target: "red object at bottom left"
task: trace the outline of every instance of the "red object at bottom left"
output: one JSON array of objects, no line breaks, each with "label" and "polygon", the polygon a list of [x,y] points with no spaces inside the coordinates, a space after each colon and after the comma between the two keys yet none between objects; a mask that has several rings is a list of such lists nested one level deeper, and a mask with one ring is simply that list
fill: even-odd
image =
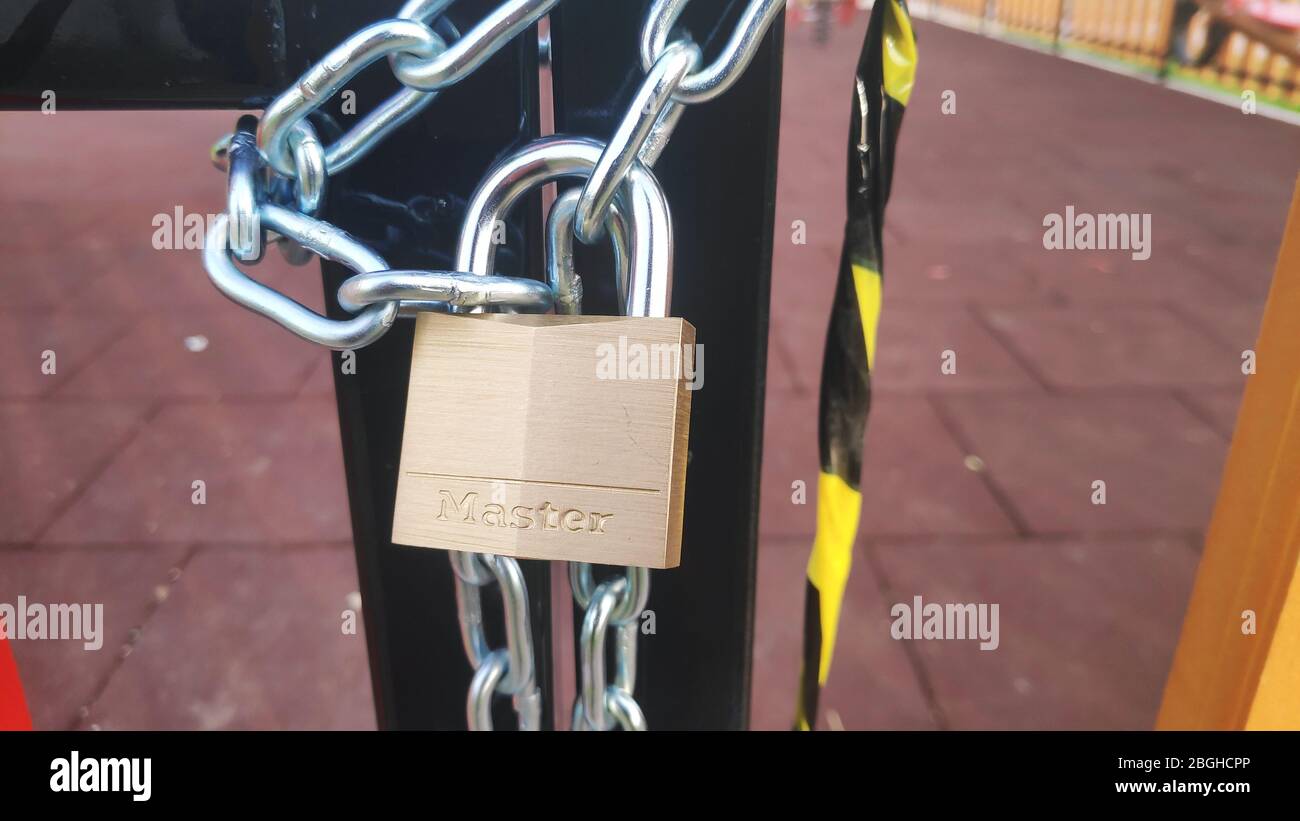
[{"label": "red object at bottom left", "polygon": [[18,674],[17,666],[8,642],[0,635],[0,731],[13,730],[31,730],[31,724],[21,683]]}]

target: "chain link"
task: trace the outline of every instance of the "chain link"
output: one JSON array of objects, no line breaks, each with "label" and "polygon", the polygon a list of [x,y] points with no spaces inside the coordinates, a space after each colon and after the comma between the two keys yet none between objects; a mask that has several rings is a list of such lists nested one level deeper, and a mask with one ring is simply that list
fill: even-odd
[{"label": "chain link", "polygon": [[[573,237],[590,244],[608,235],[613,244],[617,285],[628,316],[666,316],[671,302],[672,226],[666,198],[651,169],[666,146],[686,106],[714,99],[736,82],[752,59],[785,0],[751,0],[721,54],[705,68],[700,48],[687,37],[669,43],[669,36],[688,0],[653,0],[639,36],[639,50],[645,78],[608,144],[581,138],[549,138],[527,146],[492,167],[471,199],[459,241],[456,271],[391,270],[386,261],[344,231],[318,218],[330,175],[345,170],[432,102],[440,90],[461,81],[561,0],[507,0],[450,44],[429,27],[455,0],[409,0],[395,17],[366,26],[335,47],[267,107],[260,122],[248,116],[212,147],[212,163],[229,174],[227,212],[213,221],[204,250],[204,265],[216,287],[233,300],[313,342],[338,350],[361,348],[380,338],[400,315],[424,311],[497,309],[580,314],[583,283],[573,269]],[[538,729],[542,713],[526,587],[519,563],[510,557],[450,551],[462,637],[473,671],[465,713],[470,729],[491,729],[493,697],[511,696],[520,729]],[[573,729],[646,729],[646,719],[634,697],[639,619],[649,596],[649,570],[630,567],[597,585],[590,564],[572,563],[569,574],[576,602],[585,610],[580,640],[581,686],[573,711]],[[584,184],[558,197],[547,219],[546,282],[493,275],[493,233],[498,221],[528,189],[560,177],[579,177]],[[259,261],[269,235],[296,265],[321,255],[357,272],[338,289],[338,303],[354,317],[330,320],[245,275],[235,264]],[[365,67],[385,57],[403,87],[330,145],[322,145],[308,118]],[[500,587],[506,632],[505,647],[491,647],[482,624],[482,590],[493,583]],[[606,675],[606,645],[613,630],[614,681]]]},{"label": "chain link", "polygon": [[[785,5],[785,0],[751,0],[722,52],[708,67],[685,78],[673,96],[681,103],[696,104],[711,100],[721,95],[737,82],[756,54],[768,30]],[[647,22],[642,31],[640,46],[643,70],[649,72],[666,51],[669,33],[690,0],[654,0],[649,11]]]},{"label": "chain link", "polygon": [[[592,140],[549,138],[533,142],[499,162],[487,172],[469,201],[457,251],[457,266],[484,280],[491,278],[496,247],[492,236],[513,206],[535,187],[564,177],[589,175],[605,146]],[[453,551],[449,559],[458,578],[458,597],[466,653],[477,670],[470,691],[469,719],[471,728],[490,728],[490,700],[494,692],[514,696],[521,729],[531,729],[535,723],[525,711],[533,709],[531,699],[522,701],[513,687],[513,671],[533,662],[511,654],[506,659],[487,653],[475,597],[466,603],[465,591],[490,581],[481,566],[489,567],[500,582],[508,620],[511,613],[527,613],[527,592],[517,562],[512,558]],[[658,221],[634,237],[643,241],[669,232],[666,198],[652,175],[630,177],[626,189],[618,193],[623,205],[633,204],[634,211]],[[671,279],[671,256],[656,257],[652,248],[636,244],[639,253],[631,255],[645,269],[636,271],[633,280]],[[526,643],[511,641],[508,627],[508,647],[526,647],[531,654],[531,632]],[[609,231],[614,236],[627,237],[627,230],[616,226]],[[540,694],[529,689],[528,696],[540,705]],[[508,572],[519,584],[507,583],[503,574]],[[515,635],[521,635],[525,627],[516,625]],[[556,276],[570,282],[577,278]]]},{"label": "chain link", "polygon": [[[571,726],[573,730],[608,730],[615,722],[626,731],[646,730],[645,717],[634,697],[640,613],[644,610],[649,594],[649,572],[647,568],[623,567],[624,576],[595,586],[593,565],[575,562],[569,564],[570,585],[575,601],[585,612],[579,639],[579,692],[574,703]],[[581,314],[581,278],[573,272],[572,237],[582,191],[574,189],[557,198],[548,217],[548,280],[555,292],[557,313]],[[622,223],[621,210],[611,201],[608,235],[612,242],[617,268],[634,255],[627,243],[646,240],[644,226],[634,225],[631,237]],[[616,673],[614,684],[608,683],[606,672],[606,646],[611,626],[616,628],[614,650]],[[664,276],[663,269],[650,275]],[[617,284],[622,290],[625,276]]]},{"label": "chain link", "polygon": [[[527,590],[519,563],[509,557],[461,553],[452,565],[456,580],[456,597],[463,642],[467,656],[475,670],[467,698],[466,714],[470,730],[492,730],[491,708],[493,696],[499,693],[512,696],[520,730],[540,730],[542,700],[535,678],[535,659]],[[491,649],[483,627],[481,590],[494,581],[500,588],[503,605],[506,640],[505,649]]]},{"label": "chain link", "polygon": [[689,38],[668,43],[669,35],[689,0],[653,0],[640,35],[641,61],[646,77],[610,141],[605,155],[585,185],[578,208],[575,232],[584,243],[592,244],[601,238],[604,215],[614,192],[638,160],[648,168],[654,165],[665,148],[683,112],[683,104],[695,104],[716,98],[735,84],[751,62],[773,21],[783,8],[786,0],[751,0],[722,53],[705,69],[697,70],[702,59],[700,50]]},{"label": "chain link", "polygon": [[672,44],[652,68],[583,188],[577,209],[576,234],[583,241],[590,244],[600,239],[605,214],[618,188],[643,152],[653,134],[656,157],[666,144],[681,111],[671,97],[688,72],[701,62],[701,52],[694,43],[683,41]]},{"label": "chain link", "polygon": [[[571,563],[569,569],[571,586],[575,600],[585,612],[579,640],[580,691],[574,705],[572,724],[574,730],[606,730],[612,727],[611,720],[626,730],[646,730],[645,718],[634,697],[638,639],[640,627],[639,618],[649,597],[649,571],[645,568],[623,567],[624,575],[601,583],[592,590],[593,577],[591,564]],[[616,629],[613,653],[616,671],[614,683],[608,683],[606,672],[606,646],[611,626]]]},{"label": "chain link", "polygon": [[[430,57],[414,54],[395,54],[390,60],[394,75],[408,87],[425,91],[439,90],[459,82],[479,67],[505,44],[527,29],[558,4],[560,0],[509,0],[500,5],[469,32],[454,43],[443,53]],[[411,0],[398,16],[409,14],[430,20],[450,5],[452,0]]]},{"label": "chain link", "polygon": [[[287,139],[294,126],[324,104],[364,68],[390,54],[405,52],[431,58],[445,48],[444,42],[428,26],[413,20],[392,19],[374,23],[353,34],[300,77],[296,83],[272,101],[265,110],[258,130],[258,144],[271,167],[281,175],[292,176],[295,170]],[[381,108],[391,110],[396,107],[391,99]]]},{"label": "chain link", "polygon": [[[567,194],[556,200],[549,222],[548,248],[560,251],[550,259],[551,266],[572,265],[571,246],[554,235],[570,224],[577,238],[590,245],[605,234],[612,203],[624,184],[639,174],[647,174],[664,150],[684,110],[683,106],[713,99],[734,84],[751,61],[768,29],[784,4],[784,0],[751,0],[722,54],[708,68],[698,71],[702,58],[701,50],[687,38],[668,44],[668,35],[689,0],[655,0],[650,7],[641,35],[642,64],[647,75],[576,200]],[[595,586],[592,565],[581,563],[570,564],[570,582],[576,603],[585,610],[579,645],[580,691],[573,708],[572,729],[610,730],[615,722],[624,730],[646,730],[645,717],[634,697],[639,618],[649,598],[649,571],[645,568],[624,567],[624,576]],[[557,311],[580,313],[581,279],[571,271],[547,272],[556,297]],[[628,316],[666,316],[671,296],[666,289],[655,299],[643,300],[634,281],[628,298]],[[607,637],[611,626],[616,629],[614,684],[608,684],[605,670]],[[615,259],[623,259],[626,239],[614,235]],[[642,231],[649,223],[633,216],[633,232]]]},{"label": "chain link", "polygon": [[[628,578],[616,578],[598,585],[588,604],[580,633],[579,648],[581,678],[579,695],[575,702],[572,719],[573,730],[607,730],[612,728],[611,720],[627,731],[641,731],[647,729],[644,715],[632,694],[635,688],[637,642],[639,626],[636,613],[621,623],[612,615],[626,602],[635,600]],[[616,662],[616,675],[614,684],[607,684],[605,652],[607,637],[611,625],[617,628],[614,655]],[[647,576],[643,591],[648,594],[648,570],[637,568]]]}]

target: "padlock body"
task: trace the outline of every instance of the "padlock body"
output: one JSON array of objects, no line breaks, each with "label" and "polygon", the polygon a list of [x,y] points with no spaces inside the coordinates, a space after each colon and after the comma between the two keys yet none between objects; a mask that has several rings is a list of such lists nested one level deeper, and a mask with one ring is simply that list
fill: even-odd
[{"label": "padlock body", "polygon": [[679,565],[692,381],[696,384],[694,328],[683,319],[582,316],[423,313],[417,321],[393,530],[393,543],[506,555],[521,558],[666,568]]}]

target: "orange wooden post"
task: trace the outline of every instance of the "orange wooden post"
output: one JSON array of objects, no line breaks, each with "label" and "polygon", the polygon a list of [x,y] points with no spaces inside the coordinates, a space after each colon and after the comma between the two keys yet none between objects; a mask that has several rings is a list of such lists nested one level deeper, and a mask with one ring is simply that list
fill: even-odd
[{"label": "orange wooden post", "polygon": [[1300,188],[1298,184],[1256,347],[1256,373],[1249,377],[1201,563],[1157,721],[1158,729],[1300,729],[1300,507],[1300,335],[1295,332],[1294,318],[1300,315]]}]

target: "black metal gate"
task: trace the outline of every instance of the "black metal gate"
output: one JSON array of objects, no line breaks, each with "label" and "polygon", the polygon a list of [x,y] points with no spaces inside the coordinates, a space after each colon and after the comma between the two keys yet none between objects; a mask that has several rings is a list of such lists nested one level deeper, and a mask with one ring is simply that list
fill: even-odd
[{"label": "black metal gate", "polygon": [[[758,495],[780,91],[782,22],[778,20],[742,80],[719,99],[690,108],[656,169],[673,211],[676,262],[673,313],[694,323],[706,352],[703,389],[694,395],[682,566],[654,574],[648,607],[656,613],[656,634],[641,638],[637,696],[653,729],[744,728],[748,722]],[[21,0],[0,10],[0,105],[14,109],[39,109],[44,78],[58,76],[62,108],[261,108],[324,53],[357,29],[399,9],[399,1],[361,3],[306,0],[175,0],[171,3],[88,0]],[[390,538],[413,325],[404,320],[377,344],[357,352],[356,374],[335,379],[378,722],[391,729],[465,728],[465,694],[472,673],[461,647],[450,568],[442,552],[393,545]],[[493,161],[540,134],[539,58],[536,30],[513,43],[387,139],[383,147],[332,179],[326,215],[398,267],[449,269],[466,200]],[[642,78],[636,42],[649,0],[564,0],[550,17],[556,131],[607,139]],[[555,704],[550,608],[573,605],[551,601],[551,567],[526,561],[546,728],[569,706]],[[499,272],[523,276],[541,271],[541,195],[534,195],[532,207],[516,209],[509,244],[496,256]],[[749,0],[693,0],[680,20],[711,58],[727,38]],[[388,97],[396,85],[387,72],[372,70],[353,80],[357,112],[344,116],[336,98],[312,119],[326,141]],[[465,31],[499,0],[458,0],[439,26]],[[615,313],[612,285],[588,289],[589,313]],[[350,274],[338,264],[321,266],[327,296]],[[93,36],[61,23],[71,10]],[[514,726],[503,704],[498,726]],[[329,298],[332,316],[346,316]]]}]

